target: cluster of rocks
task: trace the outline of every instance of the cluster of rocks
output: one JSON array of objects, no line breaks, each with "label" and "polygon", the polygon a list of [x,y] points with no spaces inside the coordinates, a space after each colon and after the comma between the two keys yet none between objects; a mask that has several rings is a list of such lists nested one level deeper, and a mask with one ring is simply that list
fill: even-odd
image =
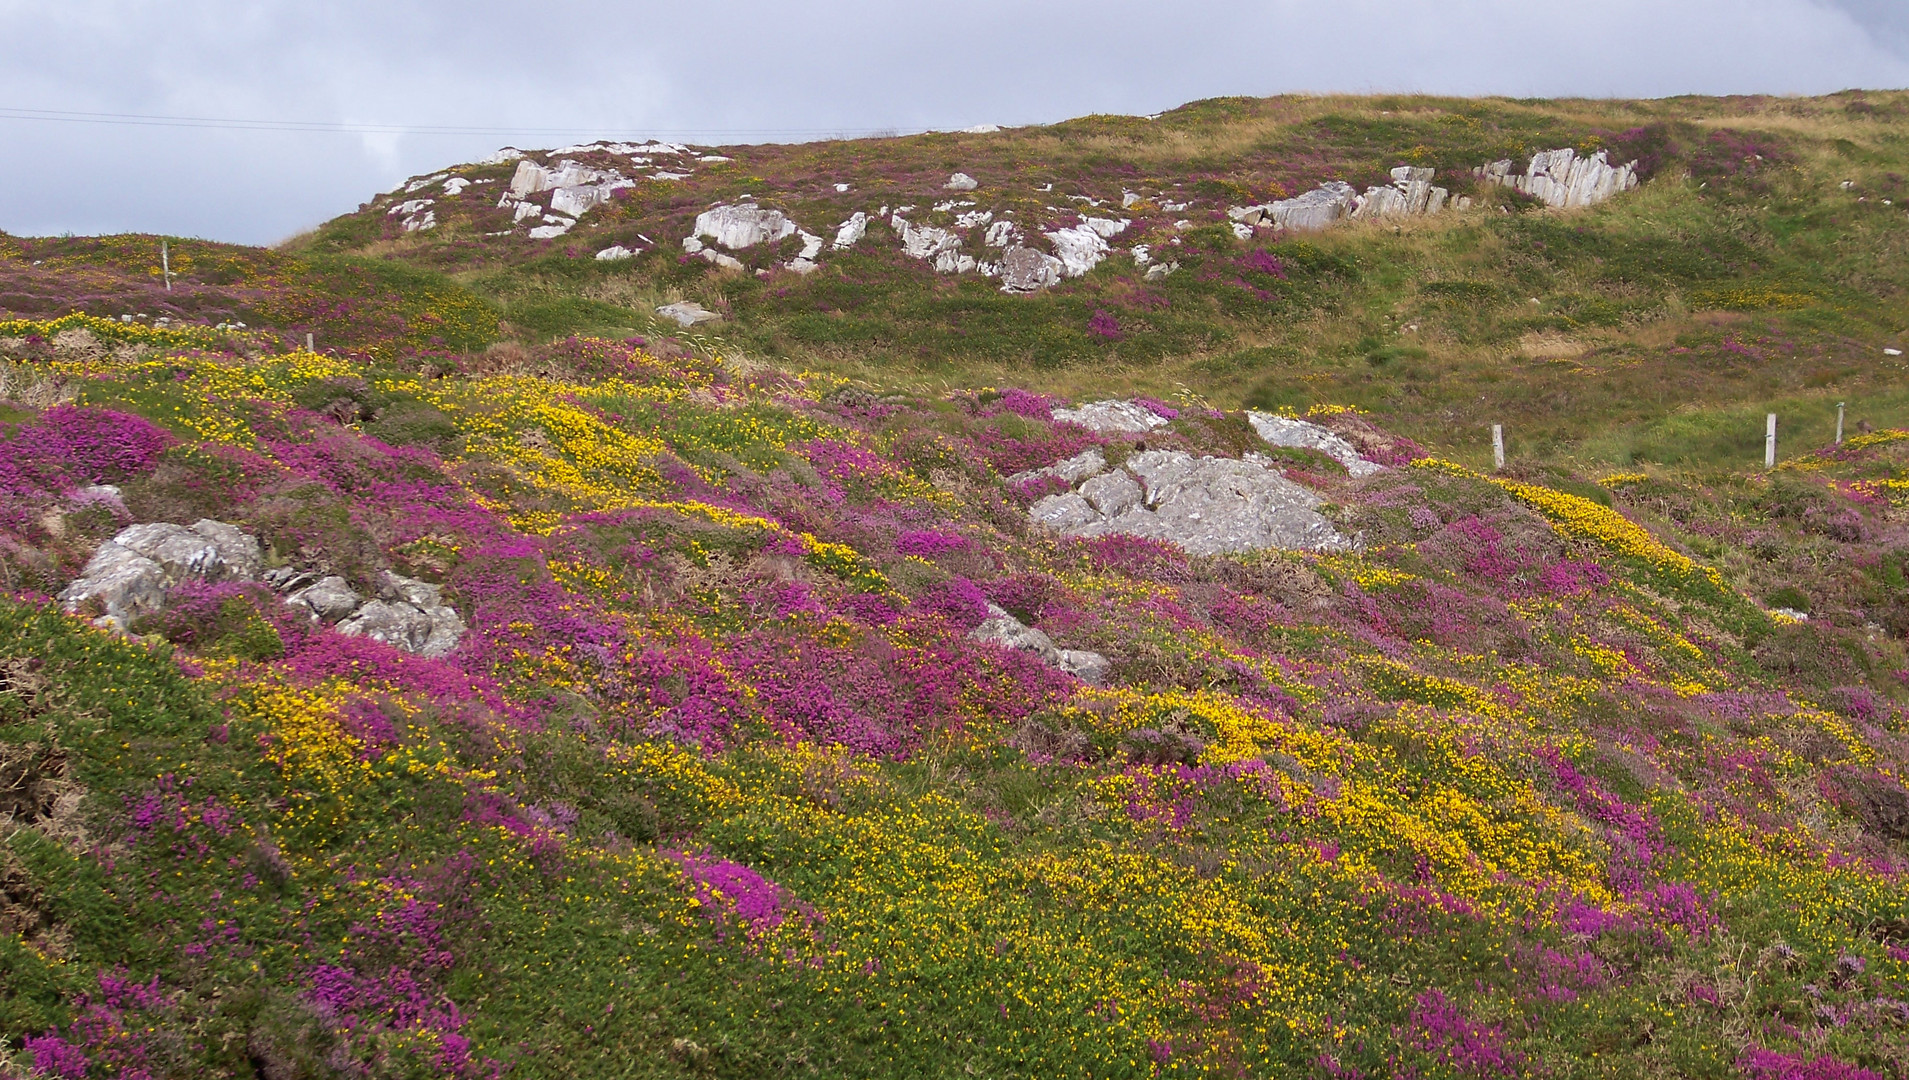
[{"label": "cluster of rocks", "polygon": [[1594,205],[1639,185],[1635,161],[1616,167],[1609,163],[1607,153],[1601,150],[1587,157],[1579,157],[1573,149],[1563,148],[1534,154],[1524,175],[1512,174],[1513,161],[1506,159],[1481,167],[1474,172],[1488,182],[1512,188],[1542,201],[1552,208],[1567,209]]},{"label": "cluster of rocks", "polygon": [[453,651],[466,628],[454,609],[442,601],[438,586],[385,571],[372,598],[359,595],[343,577],[321,575],[287,566],[266,571],[258,539],[229,524],[203,518],[189,527],[162,522],[131,525],[100,546],[79,576],[58,597],[69,612],[96,606],[104,611],[95,624],[124,632],[140,617],[163,611],[172,588],[185,582],[263,582],[284,593],[287,604],[347,635],[369,637],[422,656],[440,657]]},{"label": "cluster of rocks", "polygon": [[[1126,218],[1083,216],[1077,224],[1041,231],[1032,243],[1007,210],[997,215],[959,197],[982,187],[976,177],[957,171],[941,186],[956,197],[931,208],[954,217],[951,223],[929,223],[912,218],[913,206],[856,212],[833,227],[833,239],[804,230],[783,211],[757,206],[750,196],[703,211],[683,245],[685,251],[731,271],[744,269],[739,251],[800,236],[801,250],[780,265],[803,275],[816,269],[824,250],[846,251],[864,240],[871,221],[886,221],[904,253],[952,276],[973,273],[998,280],[1004,293],[1034,293],[1088,273],[1113,252],[1109,242],[1132,225]],[[598,142],[543,152],[544,164],[508,146],[484,161],[488,166],[516,162],[516,170],[497,206],[512,210],[512,230],[527,224],[531,239],[552,239],[568,234],[583,216],[641,180],[680,180],[693,174],[684,163],[722,163],[730,159],[677,144]],[[1226,210],[1235,234],[1248,240],[1260,229],[1319,231],[1343,220],[1377,220],[1436,215],[1447,209],[1467,210],[1472,201],[1435,184],[1433,168],[1403,165],[1391,170],[1392,183],[1359,191],[1343,181],[1330,181],[1295,197]],[[1512,187],[1560,208],[1588,206],[1638,185],[1634,163],[1612,167],[1603,151],[1580,158],[1569,148],[1538,153],[1521,176],[1507,159],[1474,170],[1485,181]],[[433,228],[438,222],[433,197],[406,198],[388,208],[407,232]],[[440,173],[413,181],[401,193],[407,197],[441,184],[443,197],[455,197],[474,183],[493,183]],[[1178,269],[1177,261],[1156,259],[1145,244],[1130,249],[1148,281],[1158,281]],[[1179,212],[1191,205],[1127,191],[1119,206]],[[624,242],[597,252],[602,261],[626,260],[647,249]],[[1069,195],[1084,208],[1110,205],[1088,196]],[[629,165],[602,166],[602,156],[625,157]],[[593,155],[594,166],[564,155]]]},{"label": "cluster of rocks", "polygon": [[1295,198],[1229,209],[1229,216],[1244,239],[1254,227],[1263,225],[1293,231],[1319,231],[1343,219],[1375,220],[1386,218],[1436,215],[1450,202],[1454,209],[1463,210],[1472,206],[1468,196],[1451,203],[1449,190],[1431,183],[1436,171],[1428,167],[1401,166],[1391,170],[1392,185],[1371,187],[1362,195],[1344,181],[1330,181]]},{"label": "cluster of rocks", "polygon": [[[564,158],[553,168],[525,159],[520,161],[507,189],[498,203],[499,209],[513,209],[513,225],[535,217],[542,223],[531,227],[528,235],[533,239],[549,239],[564,235],[590,210],[611,200],[617,191],[633,187],[635,182],[616,169],[598,169]],[[545,192],[549,193],[547,208],[529,197]]]},{"label": "cluster of rocks", "polygon": [[1103,654],[1087,650],[1059,649],[1045,632],[1028,626],[1001,607],[989,603],[987,618],[969,634],[972,639],[980,642],[1035,655],[1049,665],[1072,675],[1092,685],[1105,685],[1111,670],[1111,663]]},{"label": "cluster of rocks", "polygon": [[[1063,482],[1069,490],[1042,497],[1028,511],[1032,520],[1065,536],[1132,535],[1170,541],[1199,556],[1274,547],[1303,550],[1337,550],[1353,546],[1318,510],[1322,500],[1308,489],[1286,478],[1268,459],[1253,453],[1241,458],[1198,456],[1183,451],[1151,450],[1132,454],[1118,469],[1110,466],[1102,449],[1093,448],[1058,463],[1007,478],[1015,485],[1047,480]],[[1323,426],[1294,418],[1250,411],[1248,421],[1268,445],[1314,449],[1342,464],[1353,478],[1368,476],[1384,467],[1363,457],[1351,443]],[[1054,420],[1083,426],[1100,434],[1141,435],[1170,423],[1152,409],[1131,401],[1100,401],[1050,411]]]},{"label": "cluster of rocks", "polygon": [[346,636],[364,636],[431,659],[447,655],[456,648],[466,628],[454,609],[442,601],[440,587],[386,570],[381,573],[375,596],[365,597],[354,591],[343,576],[325,576],[284,566],[265,573],[261,579],[286,595],[284,602],[309,614],[313,621],[330,625]]},{"label": "cluster of rocks", "polygon": [[[1230,208],[1228,214],[1241,238],[1249,237],[1255,227],[1265,226],[1294,231],[1318,231],[1346,219],[1368,220],[1434,215],[1449,207],[1462,212],[1473,205],[1469,196],[1452,200],[1448,189],[1432,184],[1436,171],[1429,167],[1401,166],[1391,170],[1392,185],[1369,187],[1363,195],[1344,181],[1330,181],[1296,197],[1259,205]],[[1550,207],[1565,209],[1594,205],[1639,185],[1634,163],[1612,167],[1604,150],[1585,158],[1567,148],[1537,153],[1523,175],[1513,174],[1513,162],[1505,159],[1473,170],[1478,177],[1541,199]]]}]

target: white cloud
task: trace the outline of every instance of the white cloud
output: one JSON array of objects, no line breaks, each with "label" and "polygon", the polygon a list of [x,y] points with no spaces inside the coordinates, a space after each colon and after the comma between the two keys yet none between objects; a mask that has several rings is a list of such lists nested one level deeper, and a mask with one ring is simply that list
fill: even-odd
[{"label": "white cloud", "polygon": [[[702,131],[713,141],[744,141],[723,131],[850,131],[1053,121],[1088,112],[1150,112],[1213,94],[1380,90],[1528,96],[1653,96],[1681,93],[1800,93],[1909,84],[1909,18],[1899,0],[1611,0],[1595,5],[1533,4],[1525,0],[1447,0],[1443,3],[1182,0],[1177,6],[1134,0],[975,0],[958,8],[842,0],[791,6],[752,0],[621,4],[385,1],[204,0],[193,5],[131,0],[0,0],[0,106],[107,112],[605,132]],[[558,143],[568,138],[216,131],[0,120],[0,226],[19,233],[142,229],[266,243],[343,211],[411,174],[478,157],[505,141]]]}]

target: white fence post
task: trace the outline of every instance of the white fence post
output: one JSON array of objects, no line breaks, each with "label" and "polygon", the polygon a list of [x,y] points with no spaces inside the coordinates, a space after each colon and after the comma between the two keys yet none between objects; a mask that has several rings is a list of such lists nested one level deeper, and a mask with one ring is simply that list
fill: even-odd
[{"label": "white fence post", "polygon": [[1844,441],[1845,402],[1837,402],[1837,416],[1835,434],[1835,444],[1841,445]]},{"label": "white fence post", "polygon": [[1766,418],[1765,466],[1772,469],[1775,467],[1777,458],[1777,413],[1769,413]]},{"label": "white fence post", "polygon": [[313,352],[314,338],[313,334],[309,332],[305,335],[305,346],[307,352]]},{"label": "white fence post", "polygon": [[162,272],[166,290],[172,291],[171,275],[169,261],[169,242],[162,239]]},{"label": "white fence post", "polygon": [[1505,464],[1505,452],[1503,430],[1503,424],[1493,424],[1492,429],[1492,437],[1495,469],[1503,470]]}]

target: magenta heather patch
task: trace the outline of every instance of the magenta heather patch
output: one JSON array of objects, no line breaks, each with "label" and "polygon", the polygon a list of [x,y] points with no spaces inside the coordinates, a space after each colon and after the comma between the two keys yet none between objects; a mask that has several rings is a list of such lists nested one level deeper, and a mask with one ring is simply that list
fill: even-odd
[{"label": "magenta heather patch", "polygon": [[0,494],[17,497],[60,493],[86,484],[121,480],[149,471],[174,440],[170,434],[140,417],[107,409],[61,404],[46,410],[37,419],[15,427],[0,425]]},{"label": "magenta heather patch", "polygon": [[1047,420],[1058,399],[1049,396],[1037,394],[1018,388],[1012,388],[1003,392],[980,408],[978,415],[985,417],[1009,413],[1027,418]]},{"label": "magenta heather patch", "polygon": [[931,530],[907,530],[898,534],[895,545],[898,554],[925,557],[931,557],[970,550],[971,544],[966,537],[956,533]]},{"label": "magenta heather patch", "polygon": [[988,598],[980,587],[965,577],[957,577],[934,587],[914,602],[910,611],[944,618],[957,630],[967,633],[986,619]]},{"label": "magenta heather patch", "polygon": [[1177,419],[1180,415],[1180,410],[1157,399],[1142,396],[1134,398],[1133,403],[1142,407],[1162,418],[1170,421]]},{"label": "magenta heather patch", "polygon": [[740,927],[749,938],[761,936],[781,926],[791,913],[813,917],[812,911],[798,902],[783,889],[750,867],[703,852],[693,853],[666,849],[659,853],[680,867],[703,916],[718,925]]},{"label": "magenta heather patch", "polygon": [[1097,570],[1114,572],[1133,577],[1151,577],[1170,582],[1184,580],[1189,560],[1185,551],[1171,542],[1124,534],[1114,534],[1103,537],[1070,540],[1069,545],[1085,553]]},{"label": "magenta heather patch", "polygon": [[1463,1075],[1486,1080],[1519,1076],[1523,1069],[1524,1056],[1505,1046],[1502,1028],[1477,1022],[1467,1016],[1437,988],[1419,994],[1411,1019],[1413,1034],[1409,1044]]},{"label": "magenta heather patch", "polygon": [[31,1055],[34,1068],[49,1077],[58,1077],[64,1080],[84,1080],[89,1062],[83,1050],[55,1033],[38,1036],[29,1035],[24,1039],[23,1048]]},{"label": "magenta heather patch", "polygon": [[1751,1046],[1737,1058],[1736,1067],[1747,1080],[1884,1080],[1882,1074],[1823,1055],[1808,1059],[1779,1053],[1762,1047]]}]

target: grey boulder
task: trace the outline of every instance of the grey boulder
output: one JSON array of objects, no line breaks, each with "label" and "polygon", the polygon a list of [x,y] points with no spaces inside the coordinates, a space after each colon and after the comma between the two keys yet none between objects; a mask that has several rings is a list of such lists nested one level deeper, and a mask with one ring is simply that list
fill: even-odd
[{"label": "grey boulder", "polygon": [[100,547],[89,561],[81,577],[68,585],[59,598],[67,610],[76,611],[88,601],[95,601],[104,608],[104,616],[98,623],[123,631],[134,618],[161,610],[166,599],[167,577],[165,570],[156,562],[115,542],[109,541]]},{"label": "grey boulder", "polygon": [[256,581],[262,566],[262,553],[256,539],[229,525],[204,518],[189,528],[171,523],[149,523],[127,527],[97,550],[80,576],[61,592],[60,599],[68,610],[77,610],[89,601],[97,602],[106,612],[100,623],[123,631],[135,617],[162,609],[169,589],[184,580],[225,581]]},{"label": "grey boulder", "polygon": [[403,601],[390,603],[380,600],[371,600],[362,605],[337,624],[338,631],[347,636],[364,636],[412,653],[420,652],[433,632],[433,621],[430,615]]},{"label": "grey boulder", "polygon": [[309,611],[313,620],[334,625],[351,615],[360,605],[363,598],[350,588],[344,577],[334,575],[323,578],[287,596],[286,603]]},{"label": "grey boulder", "polygon": [[349,636],[363,636],[427,658],[438,658],[453,652],[467,628],[454,609],[442,603],[440,588],[432,584],[386,571],[380,584],[380,597],[362,603],[336,623],[338,631]]},{"label": "grey boulder", "polygon": [[113,542],[159,564],[166,572],[169,585],[187,579],[213,581],[257,579],[262,567],[262,555],[257,540],[232,526],[207,519],[202,519],[189,528],[169,523],[152,523],[130,526],[114,537]]},{"label": "grey boulder", "polygon": [[1131,456],[1123,471],[1091,478],[1080,490],[1039,499],[1030,509],[1032,519],[1061,534],[1072,536],[1132,535],[1174,542],[1195,556],[1272,548],[1303,550],[1338,550],[1351,545],[1317,509],[1322,502],[1313,492],[1281,475],[1262,459],[1201,457],[1178,451],[1148,451]]},{"label": "grey boulder", "polygon": [[1027,626],[1004,609],[991,603],[988,607],[988,617],[969,634],[970,638],[981,643],[1035,655],[1046,663],[1093,685],[1103,685],[1111,668],[1111,662],[1099,653],[1085,650],[1065,650],[1057,648],[1049,636],[1042,631]]}]

